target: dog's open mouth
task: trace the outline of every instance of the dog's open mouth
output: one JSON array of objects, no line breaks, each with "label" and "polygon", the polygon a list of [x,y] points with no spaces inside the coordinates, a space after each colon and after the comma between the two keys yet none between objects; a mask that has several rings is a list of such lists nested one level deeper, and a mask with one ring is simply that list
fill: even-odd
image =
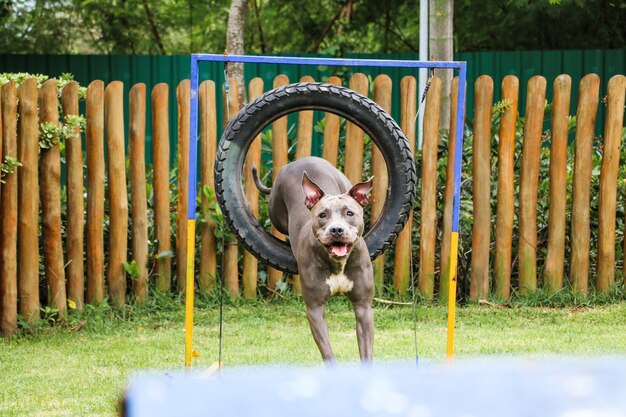
[{"label": "dog's open mouth", "polygon": [[341,242],[332,242],[331,244],[326,246],[331,256],[338,257],[338,258],[345,257],[350,251],[352,247],[352,245],[347,243]]}]

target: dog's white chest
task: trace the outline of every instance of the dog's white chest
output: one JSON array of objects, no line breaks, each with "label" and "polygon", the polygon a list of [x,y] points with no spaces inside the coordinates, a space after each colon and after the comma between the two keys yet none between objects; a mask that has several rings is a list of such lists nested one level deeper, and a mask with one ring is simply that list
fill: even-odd
[{"label": "dog's white chest", "polygon": [[340,294],[344,294],[352,290],[354,284],[353,281],[349,280],[343,272],[336,274],[332,275],[326,280],[326,284],[328,285],[330,289],[331,295]]}]

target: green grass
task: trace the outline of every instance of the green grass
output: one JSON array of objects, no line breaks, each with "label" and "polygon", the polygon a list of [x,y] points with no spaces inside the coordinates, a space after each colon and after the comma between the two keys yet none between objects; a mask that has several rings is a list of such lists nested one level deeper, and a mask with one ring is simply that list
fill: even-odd
[{"label": "green grass", "polygon": [[[117,402],[126,382],[135,371],[147,369],[178,370],[182,368],[184,344],[184,312],[181,304],[171,303],[157,308],[131,308],[125,314],[113,313],[105,308],[92,308],[64,325],[39,327],[10,340],[0,340],[0,415],[5,417],[22,416],[114,416]],[[456,352],[458,357],[482,355],[579,355],[626,354],[626,301],[611,305],[561,308],[519,306],[503,309],[484,306],[470,306],[457,309]],[[319,354],[310,335],[302,303],[298,300],[248,303],[224,307],[223,359],[226,367],[254,364],[284,363],[320,366]],[[375,356],[377,361],[414,360],[413,317],[411,307],[392,307],[376,304],[376,325]],[[417,308],[420,363],[444,361],[447,313],[445,307],[421,305]],[[341,299],[332,299],[327,314],[333,348],[340,361],[358,361],[353,313],[348,303]],[[217,359],[218,339],[218,307],[196,308],[194,347],[201,356],[195,360],[195,369],[204,370]],[[73,329],[78,322],[84,324],[80,330]]]}]

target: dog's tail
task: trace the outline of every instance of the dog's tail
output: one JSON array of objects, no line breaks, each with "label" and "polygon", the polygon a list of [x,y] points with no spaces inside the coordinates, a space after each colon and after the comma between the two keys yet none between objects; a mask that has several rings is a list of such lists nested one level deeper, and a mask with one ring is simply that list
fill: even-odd
[{"label": "dog's tail", "polygon": [[260,192],[268,196],[271,192],[271,188],[264,186],[261,182],[259,178],[258,173],[256,166],[253,165],[251,170],[252,172],[253,179],[256,186]]}]

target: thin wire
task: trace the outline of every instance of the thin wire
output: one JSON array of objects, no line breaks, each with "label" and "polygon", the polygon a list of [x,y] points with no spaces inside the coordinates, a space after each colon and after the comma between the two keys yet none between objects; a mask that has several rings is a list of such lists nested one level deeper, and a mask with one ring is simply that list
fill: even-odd
[{"label": "thin wire", "polygon": [[218,360],[218,368],[217,372],[220,376],[222,365],[222,352],[223,330],[223,303],[224,281],[224,263],[225,243],[224,234],[222,234],[222,240],[221,238],[222,246],[222,268],[219,279],[219,285],[220,283],[219,292],[219,327]]},{"label": "thin wire", "polygon": [[412,240],[411,238],[410,265],[411,285],[412,297],[413,319],[414,340],[415,356],[415,363],[417,367],[419,363],[418,341],[417,332],[417,298],[415,285],[414,272],[414,268],[412,248]]},{"label": "thin wire", "polygon": [[[225,236],[222,231],[221,247],[222,247],[221,261],[222,267],[219,279],[220,288],[219,289],[219,332],[218,355],[218,375],[221,375],[222,359],[223,326],[223,304],[224,282],[225,246]],[[230,121],[229,102],[229,95],[230,87],[228,82],[227,63],[224,61],[224,86],[226,101],[226,107],[227,121]]]}]

